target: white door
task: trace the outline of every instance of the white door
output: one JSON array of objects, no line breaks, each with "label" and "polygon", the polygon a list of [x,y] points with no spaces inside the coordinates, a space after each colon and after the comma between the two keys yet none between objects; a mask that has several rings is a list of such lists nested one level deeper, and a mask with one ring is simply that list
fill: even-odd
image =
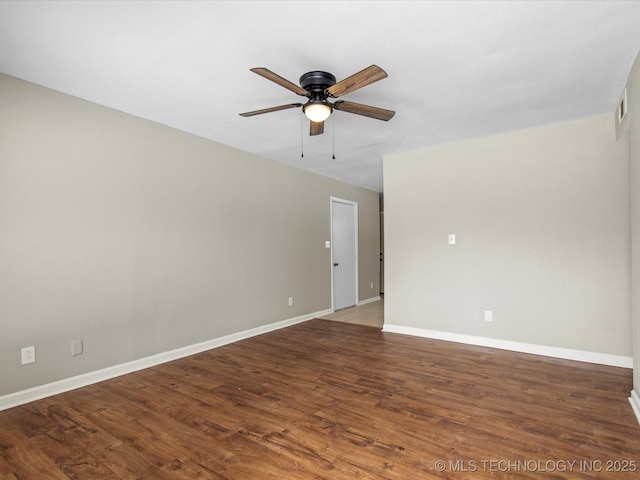
[{"label": "white door", "polygon": [[333,273],[332,277],[333,285],[333,309],[338,310],[356,305],[358,300],[357,295],[358,282],[357,227],[357,203],[339,199],[331,198],[332,247],[332,253]]}]

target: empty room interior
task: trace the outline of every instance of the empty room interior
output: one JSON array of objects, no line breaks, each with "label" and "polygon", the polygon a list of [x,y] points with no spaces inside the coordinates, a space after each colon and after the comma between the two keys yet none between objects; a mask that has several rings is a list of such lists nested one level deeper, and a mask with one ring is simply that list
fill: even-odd
[{"label": "empty room interior", "polygon": [[130,2],[0,1],[0,479],[299,479],[638,478],[640,460],[640,1],[433,2],[379,1],[278,1]]}]

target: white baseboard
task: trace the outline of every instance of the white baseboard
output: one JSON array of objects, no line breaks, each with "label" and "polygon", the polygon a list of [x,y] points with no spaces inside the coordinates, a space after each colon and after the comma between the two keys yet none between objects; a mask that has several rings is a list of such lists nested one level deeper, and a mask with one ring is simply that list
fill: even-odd
[{"label": "white baseboard", "polygon": [[631,396],[629,397],[629,401],[631,405],[637,420],[640,424],[640,396],[635,392],[637,391],[633,390],[631,392]]},{"label": "white baseboard", "polygon": [[382,300],[380,296],[375,296],[377,297],[372,297],[358,302],[357,306],[360,306]]},{"label": "white baseboard", "polygon": [[37,400],[69,391],[106,380],[202,352],[252,337],[304,322],[334,312],[330,309],[277,322],[213,339],[197,344],[191,345],[95,371],[68,378],[47,384],[8,394],[0,397],[0,411]]},{"label": "white baseboard", "polygon": [[383,332],[397,333],[427,338],[501,349],[558,358],[626,368],[633,368],[633,358],[616,355],[554,347],[475,336],[396,325],[384,323]]}]

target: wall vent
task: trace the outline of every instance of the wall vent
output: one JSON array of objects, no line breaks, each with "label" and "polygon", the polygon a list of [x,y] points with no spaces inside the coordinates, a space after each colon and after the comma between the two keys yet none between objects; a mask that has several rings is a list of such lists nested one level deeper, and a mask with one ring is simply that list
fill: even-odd
[{"label": "wall vent", "polygon": [[619,126],[623,121],[627,113],[627,92],[626,87],[619,103],[617,111],[618,122]]}]

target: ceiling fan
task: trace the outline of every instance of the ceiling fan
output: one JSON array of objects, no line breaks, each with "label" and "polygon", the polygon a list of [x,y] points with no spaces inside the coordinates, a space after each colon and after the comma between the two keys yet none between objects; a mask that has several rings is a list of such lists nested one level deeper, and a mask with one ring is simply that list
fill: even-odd
[{"label": "ceiling fan", "polygon": [[347,101],[339,100],[331,103],[328,98],[337,98],[352,92],[358,89],[387,77],[387,73],[377,65],[372,65],[337,83],[334,75],[324,71],[313,71],[305,73],[300,77],[299,86],[265,68],[252,68],[251,71],[286,88],[294,93],[309,99],[306,103],[293,103],[239,114],[246,117],[288,109],[302,107],[303,111],[310,121],[310,135],[318,135],[324,133],[324,121],[330,116],[334,109],[385,121],[389,120],[395,115],[394,111]]}]

